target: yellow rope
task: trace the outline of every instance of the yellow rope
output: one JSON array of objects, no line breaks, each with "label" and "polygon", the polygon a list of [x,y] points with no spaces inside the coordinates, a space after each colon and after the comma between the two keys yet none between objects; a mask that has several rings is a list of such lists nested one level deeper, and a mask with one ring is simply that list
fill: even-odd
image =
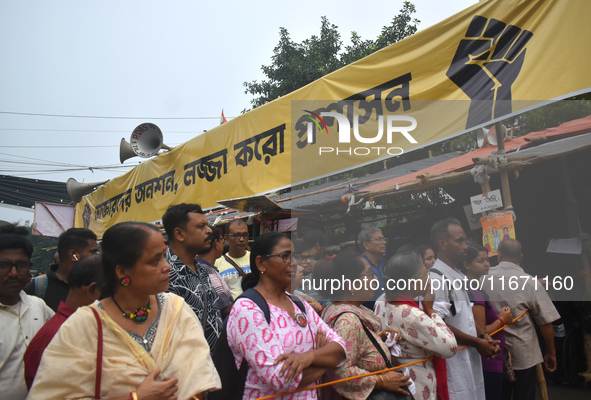
[{"label": "yellow rope", "polygon": [[[297,393],[302,391],[311,390],[324,387],[357,379],[387,372],[392,371],[410,366],[431,360],[435,357],[430,357],[428,358],[419,360],[399,366],[355,376],[311,386],[277,394],[259,398],[255,400],[266,400],[278,397],[285,396]],[[509,325],[505,325],[489,335],[492,336],[506,328]],[[521,314],[512,321],[514,322],[520,318],[525,315],[528,311],[526,310]],[[458,348],[458,351],[462,350],[468,347],[467,345]]]}]

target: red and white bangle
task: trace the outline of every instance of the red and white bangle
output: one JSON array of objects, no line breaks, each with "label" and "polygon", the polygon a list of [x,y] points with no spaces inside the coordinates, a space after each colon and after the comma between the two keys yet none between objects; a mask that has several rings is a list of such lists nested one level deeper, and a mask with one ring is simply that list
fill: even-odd
[{"label": "red and white bangle", "polygon": [[130,395],[129,400],[138,400],[137,392],[135,390],[130,393]]}]

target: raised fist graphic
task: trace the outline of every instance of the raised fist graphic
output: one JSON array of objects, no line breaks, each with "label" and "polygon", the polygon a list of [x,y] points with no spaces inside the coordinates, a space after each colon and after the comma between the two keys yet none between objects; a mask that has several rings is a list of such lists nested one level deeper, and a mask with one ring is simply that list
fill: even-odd
[{"label": "raised fist graphic", "polygon": [[525,46],[534,35],[530,32],[512,25],[507,26],[500,21],[479,16],[475,16],[468,27],[465,38],[461,40],[447,73],[448,78],[452,80],[471,100],[466,128],[469,128],[511,112],[511,87],[518,75],[522,67],[526,52]]}]

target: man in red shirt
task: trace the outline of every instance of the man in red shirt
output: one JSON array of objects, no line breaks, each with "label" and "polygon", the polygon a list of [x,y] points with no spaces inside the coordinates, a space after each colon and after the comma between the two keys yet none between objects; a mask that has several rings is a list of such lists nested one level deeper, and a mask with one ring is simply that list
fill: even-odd
[{"label": "man in red shirt", "polygon": [[49,344],[63,323],[75,312],[77,308],[91,304],[101,296],[100,283],[102,280],[102,269],[101,256],[97,254],[85,258],[75,264],[68,275],[69,292],[65,301],[60,302],[57,312],[37,333],[29,345],[24,355],[25,371],[25,381],[28,389],[32,388],[31,387],[41,361],[44,350]]}]

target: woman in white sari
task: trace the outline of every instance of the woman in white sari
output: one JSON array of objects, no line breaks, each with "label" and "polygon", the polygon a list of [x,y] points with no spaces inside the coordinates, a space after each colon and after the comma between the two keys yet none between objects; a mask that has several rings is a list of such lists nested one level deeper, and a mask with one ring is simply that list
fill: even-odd
[{"label": "woman in white sari", "polygon": [[[170,265],[164,260],[166,245],[163,237],[154,225],[135,222],[125,222],[112,227],[105,232],[102,245],[103,269],[106,283],[101,301],[79,309],[66,321],[45,351],[28,399],[95,399],[97,373],[101,376],[99,394],[101,399],[127,400],[178,399],[202,399],[204,392],[220,389],[220,379],[211,360],[201,325],[192,311],[179,296],[163,293],[168,287]],[[103,350],[101,371],[97,371],[98,326],[95,311],[101,320]]]}]

